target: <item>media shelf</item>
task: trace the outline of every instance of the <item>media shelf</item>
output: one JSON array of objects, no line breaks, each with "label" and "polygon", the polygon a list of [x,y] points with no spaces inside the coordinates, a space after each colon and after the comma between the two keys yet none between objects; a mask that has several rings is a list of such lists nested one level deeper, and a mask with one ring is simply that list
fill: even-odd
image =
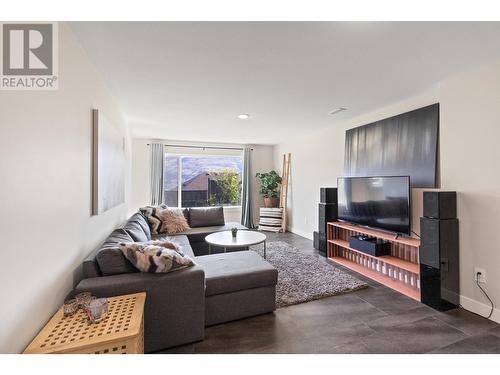
[{"label": "media shelf", "polygon": [[[400,237],[396,239],[395,235],[371,229],[360,227],[342,222],[329,222],[327,228],[327,255],[330,260],[376,281],[420,302],[420,284],[419,257],[420,239],[408,237]],[[348,241],[351,236],[362,234],[389,241],[391,245],[391,255],[375,257],[351,248]]]},{"label": "media shelf", "polygon": [[373,259],[380,261],[416,274],[420,273],[419,272],[419,267],[418,263],[413,263],[409,261],[396,257],[390,255],[377,257],[369,255],[358,250],[354,249],[350,247],[348,241],[344,240],[338,240],[328,240],[329,242],[348,250]]}]

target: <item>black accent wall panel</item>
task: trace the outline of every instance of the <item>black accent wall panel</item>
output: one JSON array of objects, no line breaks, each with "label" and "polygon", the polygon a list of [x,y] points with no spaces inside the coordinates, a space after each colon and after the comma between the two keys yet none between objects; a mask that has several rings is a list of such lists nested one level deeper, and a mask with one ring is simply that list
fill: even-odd
[{"label": "black accent wall panel", "polygon": [[412,187],[437,187],[437,169],[439,122],[439,103],[415,110],[346,131],[345,148],[345,176],[410,176],[410,183]]}]

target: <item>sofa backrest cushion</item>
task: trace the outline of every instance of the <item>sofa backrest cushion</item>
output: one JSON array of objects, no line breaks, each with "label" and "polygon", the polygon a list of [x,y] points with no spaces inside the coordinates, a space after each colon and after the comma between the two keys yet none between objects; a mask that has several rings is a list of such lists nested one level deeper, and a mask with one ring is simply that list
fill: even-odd
[{"label": "sofa backrest cushion", "polygon": [[184,216],[185,217],[188,224],[189,226],[190,224],[189,209],[187,208],[182,208],[182,212]]},{"label": "sofa backrest cushion", "polygon": [[99,266],[96,259],[96,254],[92,252],[92,255],[86,258],[82,263],[82,272],[81,277],[85,279],[90,278],[102,276]]},{"label": "sofa backrest cushion", "polygon": [[189,208],[189,223],[191,228],[210,226],[220,226],[225,224],[223,209],[223,207],[209,207],[205,208],[199,207],[194,208]]},{"label": "sofa backrest cushion", "polygon": [[139,211],[131,217],[131,219],[135,217],[134,221],[135,219],[140,224],[146,235],[148,239],[148,241],[152,239],[151,231],[147,219],[144,214],[140,211]]},{"label": "sofa backrest cushion", "polygon": [[96,255],[96,260],[103,276],[127,273],[137,272],[137,270],[125,257],[119,248],[118,244],[121,242],[134,242],[133,238],[123,229],[115,229],[108,237],[100,247]]},{"label": "sofa backrest cushion", "polygon": [[151,232],[148,224],[144,216],[139,212],[133,215],[127,222],[123,228],[132,238],[136,242],[145,242],[151,240]]}]

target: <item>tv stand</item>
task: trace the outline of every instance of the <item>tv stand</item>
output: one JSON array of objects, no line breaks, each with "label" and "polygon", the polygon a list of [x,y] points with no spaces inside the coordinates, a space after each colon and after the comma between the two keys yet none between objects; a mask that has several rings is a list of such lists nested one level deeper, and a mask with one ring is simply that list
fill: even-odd
[{"label": "tv stand", "polygon": [[[420,275],[419,256],[420,240],[415,238],[396,235],[389,233],[366,228],[342,222],[329,222],[327,226],[327,257],[332,261],[354,271],[359,273],[418,301],[421,301],[420,290]],[[366,235],[390,242],[391,246],[391,255],[374,257],[349,247],[349,238],[354,235]]]}]

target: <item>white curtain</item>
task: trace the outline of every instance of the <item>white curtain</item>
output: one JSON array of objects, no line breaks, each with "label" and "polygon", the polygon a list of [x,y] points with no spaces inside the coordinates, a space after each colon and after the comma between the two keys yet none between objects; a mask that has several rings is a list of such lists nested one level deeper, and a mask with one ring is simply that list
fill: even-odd
[{"label": "white curtain", "polygon": [[159,143],[152,143],[150,147],[151,147],[150,167],[150,190],[151,194],[150,203],[153,206],[157,206],[163,204],[163,180],[164,158],[164,153],[163,144]]},{"label": "white curtain", "polygon": [[254,228],[253,215],[252,209],[251,178],[251,148],[244,148],[243,178],[242,183],[242,199],[241,220],[241,224],[249,228]]}]

